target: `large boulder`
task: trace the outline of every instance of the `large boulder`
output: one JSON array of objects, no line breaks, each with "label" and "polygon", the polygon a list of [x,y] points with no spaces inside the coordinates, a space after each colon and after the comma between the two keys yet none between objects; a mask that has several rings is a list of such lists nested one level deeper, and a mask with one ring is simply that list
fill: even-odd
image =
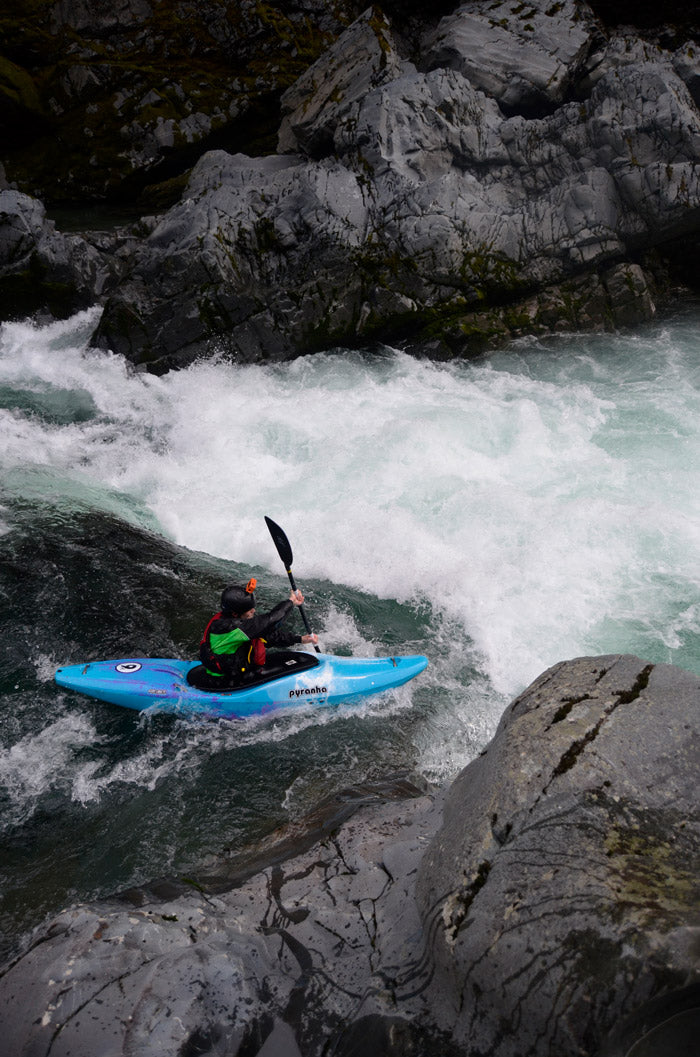
[{"label": "large boulder", "polygon": [[[544,332],[572,325],[613,326],[650,318],[655,298],[650,270],[657,254],[682,258],[686,277],[696,276],[700,202],[700,115],[693,95],[699,82],[694,48],[643,41],[630,30],[605,33],[586,4],[473,0],[444,17],[421,51],[375,6],[338,33],[355,0],[345,0],[318,23],[327,50],[315,35],[303,61],[299,44],[306,14],[293,3],[263,14],[256,5],[196,5],[191,24],[163,24],[164,8],[138,0],[126,0],[112,12],[90,3],[54,5],[50,32],[77,34],[61,68],[62,86],[48,109],[67,118],[81,109],[80,155],[99,179],[154,181],[193,161],[206,144],[227,144],[202,156],[188,178],[167,182],[159,219],[137,245],[132,237],[121,244],[116,287],[98,280],[91,297],[107,304],[94,341],[158,372],[221,350],[242,361],[288,358],[334,344],[403,343],[449,355],[472,352],[514,334]],[[280,66],[265,42],[265,74],[244,83],[228,69],[207,81],[195,62],[194,87],[165,78],[153,85],[145,73],[186,50],[215,64],[228,53],[247,63],[272,31],[296,54],[293,65]],[[233,113],[253,114],[250,92],[280,94],[284,86],[282,124],[275,109],[274,138],[281,153],[251,157],[255,144]],[[52,141],[33,170],[86,172],[85,164],[54,157],[58,141]],[[118,49],[129,49],[129,77],[115,85]],[[10,153],[6,179],[16,181],[16,154]],[[105,121],[99,100],[109,99],[110,122]],[[49,284],[37,288],[50,310]],[[442,3],[425,19],[445,12]]]},{"label": "large boulder", "polygon": [[464,1053],[506,1057],[558,1057],[562,1054],[625,1055],[635,1041],[650,1032],[655,1042],[645,1054],[694,1052],[700,1021],[700,813],[696,780],[700,763],[700,677],[665,665],[653,665],[629,656],[603,656],[561,663],[545,673],[505,711],[492,743],[458,778],[448,794],[443,825],[422,861],[417,889],[436,974],[433,989],[436,1015],[444,1017]]},{"label": "large boulder", "polygon": [[470,0],[440,22],[435,32],[427,39],[422,62],[428,68],[453,68],[464,74],[471,84],[496,99],[506,112],[530,114],[549,110],[565,101],[582,68],[598,32],[596,22],[589,8],[573,0],[554,3],[550,0],[530,0],[526,4],[509,0]]},{"label": "large boulder", "polygon": [[319,1057],[323,1054],[352,1057],[360,1040],[366,1057],[403,1057],[414,1052],[430,1057],[459,1057],[425,1018],[424,993],[428,967],[421,964],[421,927],[411,889],[420,855],[439,818],[439,801],[405,782],[394,782],[395,799],[381,805],[370,789],[349,791],[308,821],[317,841],[296,838],[267,847],[267,869],[247,879],[222,877],[204,887],[160,883],[155,889],[126,892],[120,901],[72,908],[57,916],[22,956],[0,973],[0,1027],[7,1054],[18,1057],[50,1052],[52,1057],[149,1057],[202,1054],[211,1057]]},{"label": "large boulder", "polygon": [[414,67],[400,56],[389,21],[379,9],[371,7],[283,94],[281,101],[283,115],[277,149],[282,153],[303,151],[313,157],[331,153],[335,129],[349,105],[361,99],[370,89],[394,79]]},{"label": "large boulder", "polygon": [[211,151],[194,169],[184,200],[163,217],[137,254],[129,277],[109,301],[94,341],[141,363],[172,366],[209,351],[205,343],[213,337],[239,361],[282,360],[301,348],[325,347],[352,332],[360,301],[360,276],[353,277],[351,262],[365,238],[368,204],[355,172],[334,162],[309,163],[297,156],[275,156],[259,159]]}]

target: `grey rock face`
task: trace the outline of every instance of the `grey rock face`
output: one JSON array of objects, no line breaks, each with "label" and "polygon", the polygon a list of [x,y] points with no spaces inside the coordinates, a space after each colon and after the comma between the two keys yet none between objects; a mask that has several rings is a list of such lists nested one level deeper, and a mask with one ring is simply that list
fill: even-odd
[{"label": "grey rock face", "polygon": [[511,0],[472,0],[459,7],[455,13],[442,19],[436,31],[426,42],[423,62],[426,68],[453,68],[463,74],[471,84],[497,100],[506,111],[524,113],[561,104],[585,61],[597,32],[596,22],[589,8],[572,0],[554,3],[549,0],[532,0],[526,3],[516,3]]},{"label": "grey rock face", "polygon": [[[700,116],[687,88],[669,62],[618,63],[599,75],[587,101],[566,103],[545,118],[504,117],[497,104],[455,70],[407,71],[356,96],[325,92],[304,126],[300,101],[293,119],[302,139],[333,135],[334,159],[307,160],[301,154],[251,160],[218,152],[205,156],[195,170],[183,201],[168,213],[137,255],[129,277],[108,305],[96,341],[138,361],[171,365],[196,355],[210,336],[225,335],[225,344],[239,359],[285,358],[311,349],[378,335],[387,339],[436,312],[448,327],[494,298],[516,304],[539,289],[610,265],[700,226],[700,186],[695,158],[700,157]],[[603,326],[638,321],[654,311],[644,275],[645,296],[636,300],[619,284],[606,288],[611,310],[599,318]],[[479,324],[466,319],[461,326],[466,347]],[[366,22],[356,32],[370,33]]]},{"label": "grey rock face", "polygon": [[[670,52],[621,31],[606,38],[587,5],[573,1],[523,3],[475,0],[443,19],[420,57],[421,70],[406,58],[398,36],[379,9],[370,8],[284,93],[279,155],[257,158],[215,150],[199,159],[183,195],[138,246],[128,245],[115,289],[98,279],[93,296],[107,303],[94,342],[159,372],[215,350],[241,361],[280,360],[330,346],[379,340],[423,346],[440,340],[451,354],[474,351],[510,335],[572,326],[614,327],[647,319],[654,312],[652,286],[639,264],[647,253],[700,231],[700,115],[694,99],[696,61],[691,47]],[[154,158],[181,138],[196,140],[222,116],[190,108],[180,123],[168,117],[142,125]],[[588,286],[586,311],[571,312],[567,292],[553,289],[571,283]],[[146,19],[147,5],[136,4],[129,17]],[[158,101],[144,94],[139,103],[148,112]],[[142,140],[126,136],[125,151]]]},{"label": "grey rock face", "polygon": [[280,129],[278,148],[281,153],[304,151],[310,156],[322,156],[330,151],[335,127],[350,104],[362,98],[368,90],[393,79],[413,66],[399,56],[389,22],[384,14],[376,8],[369,8],[282,96],[283,120]]},{"label": "grey rock face", "polygon": [[673,56],[674,69],[687,85],[696,104],[700,103],[700,50],[694,41],[688,41],[684,46],[676,51]]},{"label": "grey rock face", "polygon": [[442,828],[421,863],[418,894],[438,971],[434,999],[466,1053],[547,1057],[567,1053],[626,1053],[633,1042],[656,1023],[663,1053],[663,1023],[680,1011],[700,1005],[700,813],[696,778],[700,761],[700,678],[667,666],[646,664],[635,657],[612,656],[581,659],[552,667],[506,710],[492,744],[460,776],[449,791]]},{"label": "grey rock face", "polygon": [[140,362],[165,356],[169,362],[190,358],[203,350],[206,338],[219,334],[236,357],[244,361],[287,358],[301,345],[323,345],[333,333],[343,334],[352,329],[354,313],[358,311],[357,282],[351,274],[352,257],[365,237],[367,210],[362,188],[354,172],[332,162],[308,163],[295,156],[254,159],[212,151],[195,168],[184,200],[163,217],[137,256],[132,274],[121,295],[109,304],[96,340]]},{"label": "grey rock face", "polygon": [[413,791],[414,797],[379,804],[369,796],[345,822],[316,820],[303,847],[274,843],[259,853],[268,861],[231,880],[222,866],[199,891],[170,884],[168,895],[138,889],[111,903],[70,908],[37,931],[27,949],[0,973],[0,1034],[12,1057],[159,1057],[165,1053],[202,1053],[217,1057],[351,1057],[360,1050],[369,1057],[561,1057],[562,1053],[590,1057],[690,1053],[700,1025],[700,807],[696,790],[700,755],[700,677],[628,656],[613,655],[562,662],[542,675],[506,710],[493,740],[444,793]]},{"label": "grey rock face", "polygon": [[450,1055],[452,1048],[431,1047],[431,1027],[418,1028],[428,970],[421,960],[421,930],[412,890],[418,860],[437,823],[438,807],[431,795],[412,800],[363,808],[341,831],[289,862],[271,868],[220,897],[194,892],[165,902],[135,906],[76,907],[60,915],[30,949],[0,977],[2,1038],[13,1057],[50,1051],[53,1057],[159,1057],[163,1054],[205,1053],[215,1057],[234,1057],[239,1053],[266,1057],[352,1053],[359,1037],[368,1056],[405,1057],[418,1037],[428,1047],[420,1053]]},{"label": "grey rock face", "polygon": [[0,319],[14,318],[50,308],[54,315],[62,316],[91,305],[114,286],[120,270],[119,248],[117,238],[108,241],[103,250],[78,236],[61,234],[47,218],[43,205],[37,200],[11,189],[0,190],[0,290],[6,296],[0,297]]}]

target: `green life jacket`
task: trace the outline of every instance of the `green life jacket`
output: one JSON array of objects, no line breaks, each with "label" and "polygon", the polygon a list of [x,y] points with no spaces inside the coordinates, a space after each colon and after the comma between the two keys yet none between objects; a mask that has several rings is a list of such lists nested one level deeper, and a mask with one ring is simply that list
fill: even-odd
[{"label": "green life jacket", "polygon": [[209,675],[223,677],[233,675],[244,675],[247,671],[265,664],[265,640],[261,638],[250,639],[239,627],[215,629],[212,627],[219,621],[226,625],[221,613],[217,613],[210,621],[205,630],[200,646],[200,658]]}]

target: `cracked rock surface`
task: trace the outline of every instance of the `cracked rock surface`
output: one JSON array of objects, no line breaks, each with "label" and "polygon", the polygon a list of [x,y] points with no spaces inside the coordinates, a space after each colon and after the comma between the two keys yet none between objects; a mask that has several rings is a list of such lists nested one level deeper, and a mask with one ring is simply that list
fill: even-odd
[{"label": "cracked rock surface", "polygon": [[427,1021],[424,997],[430,967],[422,960],[422,933],[412,889],[420,856],[440,820],[439,796],[433,793],[405,801],[363,807],[336,833],[288,861],[270,867],[222,896],[195,890],[168,901],[133,907],[118,903],[75,907],[64,912],[35,937],[32,947],[0,976],[0,1030],[9,1054],[60,1057],[156,1057],[181,1055],[296,1057],[322,1053],[329,1044],[335,1054],[351,1053],[359,1032],[366,1053],[403,1055],[412,1052],[413,1021]]},{"label": "cracked rock surface", "polygon": [[700,677],[668,665],[654,665],[633,656],[613,655],[564,661],[546,672],[507,708],[491,743],[445,791],[405,788],[401,799],[361,801],[356,810],[264,849],[253,868],[226,883],[225,871],[200,888],[138,889],[110,902],[70,908],[36,931],[23,952],[0,973],[0,1039],[10,1057],[320,1057],[597,1057],[677,1057],[695,1052],[700,1023],[700,816],[697,778],[700,761]]},{"label": "cracked rock surface", "polygon": [[437,970],[435,1005],[466,1053],[521,1057],[569,1054],[628,1053],[629,1043],[658,1021],[660,1025],[690,1011],[695,1036],[700,1025],[700,817],[697,776],[700,765],[700,678],[667,665],[650,665],[635,657],[614,655],[566,661],[547,671],[505,711],[493,742],[460,775],[448,793],[443,826],[423,859],[417,888]]}]

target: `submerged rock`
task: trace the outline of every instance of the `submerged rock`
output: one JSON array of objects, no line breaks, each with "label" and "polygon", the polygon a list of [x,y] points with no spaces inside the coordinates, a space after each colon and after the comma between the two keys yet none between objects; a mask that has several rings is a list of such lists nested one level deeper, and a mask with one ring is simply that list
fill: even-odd
[{"label": "submerged rock", "polygon": [[163,882],[105,903],[68,909],[36,932],[24,951],[0,973],[0,1031],[12,1057],[50,1051],[53,1057],[158,1057],[164,1053],[204,1053],[213,1057],[352,1056],[360,1046],[367,1057],[517,1057],[622,1057],[632,1052],[680,1054],[690,1051],[700,1025],[700,815],[696,791],[700,749],[700,677],[628,656],[613,655],[563,662],[542,675],[505,712],[493,740],[444,793],[398,781],[393,788],[346,795],[308,822],[306,833],[261,847],[256,858],[233,869],[224,865],[196,886]]}]

